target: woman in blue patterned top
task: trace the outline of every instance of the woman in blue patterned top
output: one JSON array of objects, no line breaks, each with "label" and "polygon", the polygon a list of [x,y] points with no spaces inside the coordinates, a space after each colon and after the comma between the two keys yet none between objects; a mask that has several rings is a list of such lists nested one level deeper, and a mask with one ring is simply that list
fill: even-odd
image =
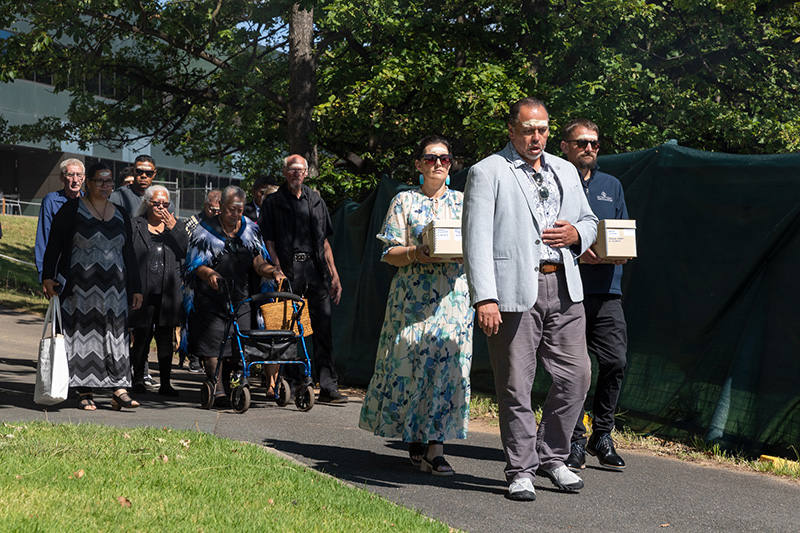
[{"label": "woman in blue patterned top", "polygon": [[422,140],[415,155],[415,166],[420,172],[420,188],[399,192],[390,205],[382,232],[376,237],[385,243],[382,260],[399,268],[392,281],[378,348],[374,374],[369,383],[358,426],[386,438],[397,438],[409,443],[409,456],[412,464],[437,476],[453,475],[454,470],[443,457],[443,442],[448,439],[466,439],[468,425],[470,385],[469,380],[472,351],[473,311],[469,304],[468,290],[461,260],[445,261],[430,257],[428,247],[422,244],[422,229],[433,220],[457,220],[461,218],[463,193],[447,188],[452,159],[449,142],[442,137],[430,136]]},{"label": "woman in blue patterned top", "polygon": [[[228,314],[228,297],[223,290],[223,279],[227,287],[232,302],[237,303],[248,297],[250,292],[250,273],[253,272],[262,278],[279,280],[285,277],[269,263],[270,259],[257,225],[243,215],[246,194],[241,188],[231,185],[222,190],[220,204],[221,210],[219,215],[204,219],[194,230],[190,239],[186,259],[184,278],[184,299],[183,306],[186,319],[182,344],[188,352],[204,358],[204,365],[208,380],[213,381],[220,353],[220,345],[225,336]],[[237,321],[242,329],[251,329],[250,308],[245,305],[240,310]],[[223,354],[227,358],[231,357],[231,343],[227,342]],[[217,388],[215,392],[217,398],[225,398],[224,389]],[[222,385],[227,388],[227,376],[223,372]]]}]

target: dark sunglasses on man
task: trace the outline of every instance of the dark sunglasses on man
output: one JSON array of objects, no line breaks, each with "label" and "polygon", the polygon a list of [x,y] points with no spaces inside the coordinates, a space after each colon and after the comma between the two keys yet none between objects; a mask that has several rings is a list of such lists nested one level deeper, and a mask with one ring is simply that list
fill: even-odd
[{"label": "dark sunglasses on man", "polygon": [[436,155],[434,154],[424,154],[421,158],[423,162],[430,166],[435,166],[437,159],[440,161],[443,166],[449,166],[452,162],[452,156],[449,154]]},{"label": "dark sunglasses on man", "polygon": [[587,145],[591,145],[592,150],[597,150],[600,146],[600,140],[595,140],[580,139],[576,140],[569,140],[563,141],[569,143],[575,143],[579,149],[586,149]]},{"label": "dark sunglasses on man", "polygon": [[154,175],[156,171],[154,170],[148,170],[139,168],[135,168],[134,170],[137,175],[144,175],[149,178],[154,176]]}]

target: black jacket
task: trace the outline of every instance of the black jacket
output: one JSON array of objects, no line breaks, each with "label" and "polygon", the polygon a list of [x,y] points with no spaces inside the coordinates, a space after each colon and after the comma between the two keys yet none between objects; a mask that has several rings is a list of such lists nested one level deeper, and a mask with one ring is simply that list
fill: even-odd
[{"label": "black jacket", "polygon": [[256,223],[258,223],[258,218],[257,214],[258,212],[258,208],[253,200],[244,205],[243,215],[251,220]]},{"label": "black jacket", "polygon": [[[165,229],[164,233],[165,239],[165,264],[160,315],[158,326],[177,326],[180,322],[182,295],[181,288],[182,284],[180,269],[187,252],[189,238],[183,221],[178,220],[172,230]],[[147,291],[149,270],[147,266],[147,258],[148,246],[151,242],[148,234],[148,223],[146,215],[133,218],[133,245],[138,266],[143,294],[143,302],[141,308],[131,312],[129,326],[133,328],[146,327],[150,326],[148,318],[148,296]]]},{"label": "black jacket", "polygon": [[[42,274],[42,279],[56,279],[58,273],[66,279],[65,287],[62,287],[61,296],[68,296],[72,290],[72,283],[70,279],[70,263],[80,197],[68,200],[57,212],[53,218],[47,245],[43,259]],[[125,266],[127,298],[130,304],[133,294],[141,292],[141,283],[138,275],[131,275],[137,272],[136,258],[133,248],[131,223],[127,211],[119,206],[115,206],[124,217],[126,238],[122,251]]]},{"label": "black jacket", "polygon": [[[290,280],[292,279],[294,234],[295,228],[292,194],[289,190],[287,185],[283,184],[275,193],[268,196],[263,200],[259,222],[259,226],[264,240],[274,242],[279,261],[283,272]],[[326,278],[329,274],[324,255],[324,241],[333,234],[332,225],[328,209],[321,196],[306,186],[302,185],[303,194],[309,203],[309,210],[311,217],[309,230],[314,244],[313,259],[316,268],[321,276]]]}]

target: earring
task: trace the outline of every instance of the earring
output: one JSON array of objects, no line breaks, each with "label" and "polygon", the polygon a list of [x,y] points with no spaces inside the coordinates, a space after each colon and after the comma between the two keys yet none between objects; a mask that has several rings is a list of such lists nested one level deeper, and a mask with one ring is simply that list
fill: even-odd
[{"label": "earring", "polygon": [[451,177],[447,176],[445,181],[445,185],[448,186],[450,185],[450,178]]},{"label": "earring", "polygon": [[424,176],[421,172],[419,176],[419,181],[420,185],[423,185],[424,183]]}]

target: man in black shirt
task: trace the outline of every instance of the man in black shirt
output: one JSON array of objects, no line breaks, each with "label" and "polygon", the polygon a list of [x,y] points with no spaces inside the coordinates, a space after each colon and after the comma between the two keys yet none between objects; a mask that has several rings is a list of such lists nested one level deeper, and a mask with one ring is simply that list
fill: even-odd
[{"label": "man in black shirt", "polygon": [[[339,304],[342,289],[328,238],[333,232],[329,213],[326,204],[319,194],[303,184],[308,168],[306,160],[301,155],[291,155],[285,159],[282,172],[287,181],[277,191],[263,200],[259,222],[264,241],[276,267],[289,279],[294,292],[307,298],[313,334],[313,356],[314,366],[319,375],[320,391],[319,402],[342,403],[348,399],[338,389],[338,377],[335,369],[332,351],[331,317],[331,302]],[[288,365],[288,374],[297,365]]]}]

